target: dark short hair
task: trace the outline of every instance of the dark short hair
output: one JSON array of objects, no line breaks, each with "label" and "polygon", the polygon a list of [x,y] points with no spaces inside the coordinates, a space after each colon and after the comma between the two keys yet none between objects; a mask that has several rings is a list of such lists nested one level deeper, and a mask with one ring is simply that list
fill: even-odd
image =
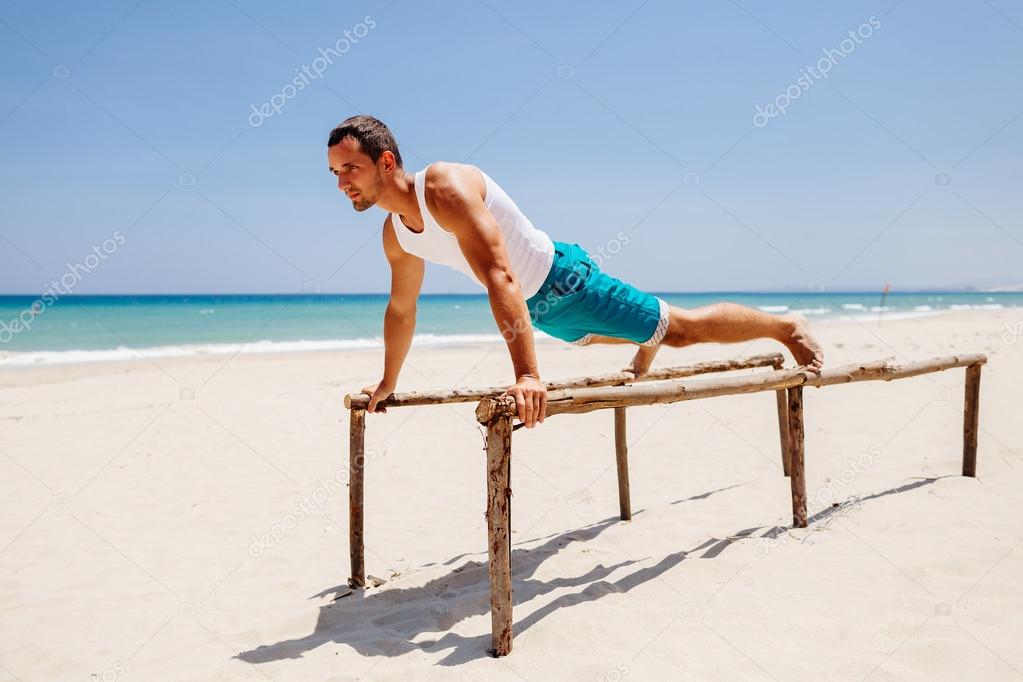
[{"label": "dark short hair", "polygon": [[369,115],[356,115],[345,120],[331,131],[327,144],[328,148],[338,144],[344,139],[350,137],[358,142],[362,151],[370,157],[374,163],[378,160],[384,151],[391,151],[394,155],[398,166],[403,168],[403,162],[394,137],[390,130],[383,122]]}]

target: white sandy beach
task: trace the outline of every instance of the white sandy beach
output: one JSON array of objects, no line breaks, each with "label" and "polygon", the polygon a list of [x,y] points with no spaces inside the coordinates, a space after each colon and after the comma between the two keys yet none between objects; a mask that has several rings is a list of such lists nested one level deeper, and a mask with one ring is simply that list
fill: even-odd
[{"label": "white sandy beach", "polygon": [[[515,639],[511,656],[492,659],[486,554],[484,457],[472,405],[399,409],[367,418],[366,570],[386,584],[344,596],[349,573],[346,487],[347,423],[342,396],[379,378],[382,351],[169,359],[0,371],[0,678],[31,680],[666,680],[670,679],[885,680],[1017,679],[1023,675],[1023,421],[1020,417],[1023,339],[1006,331],[1023,320],[1023,311],[1008,308],[875,323],[820,324],[828,365],[896,357],[902,360],[981,351],[990,357],[982,378],[977,479],[961,478],[963,370],[900,380],[806,390],[806,458],[810,515],[824,511],[806,529],[786,530],[791,520],[788,481],[781,473],[774,395],[765,393],[629,410],[633,521],[618,521],[611,412],[555,417],[534,431],[516,431],[513,448]],[[507,383],[512,378],[503,345],[412,350],[399,390]],[[548,341],[538,345],[544,379],[603,373],[622,368],[632,351],[622,347],[574,348]],[[657,364],[671,365],[782,349],[767,343],[662,350]]]}]

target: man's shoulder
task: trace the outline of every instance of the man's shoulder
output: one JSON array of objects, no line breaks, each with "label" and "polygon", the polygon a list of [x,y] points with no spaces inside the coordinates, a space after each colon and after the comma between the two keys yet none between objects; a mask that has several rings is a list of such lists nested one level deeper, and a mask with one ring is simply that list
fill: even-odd
[{"label": "man's shoulder", "polygon": [[475,193],[481,196],[485,195],[485,182],[483,178],[483,171],[476,166],[457,162],[438,161],[431,164],[426,168],[425,183],[426,190],[433,195],[441,194],[448,197]]},{"label": "man's shoulder", "polygon": [[427,175],[432,176],[437,175],[442,176],[467,172],[474,170],[480,170],[477,166],[470,164],[446,161],[436,161],[426,166]]}]

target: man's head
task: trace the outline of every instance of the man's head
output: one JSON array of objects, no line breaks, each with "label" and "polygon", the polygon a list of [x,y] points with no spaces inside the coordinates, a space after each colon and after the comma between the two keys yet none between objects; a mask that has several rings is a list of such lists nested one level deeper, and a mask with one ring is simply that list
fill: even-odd
[{"label": "man's head", "polygon": [[348,196],[357,211],[363,211],[376,204],[384,187],[385,176],[402,167],[402,160],[395,139],[386,125],[372,116],[360,115],[348,118],[331,131],[328,141],[328,159],[330,171],[338,177],[338,188]]}]

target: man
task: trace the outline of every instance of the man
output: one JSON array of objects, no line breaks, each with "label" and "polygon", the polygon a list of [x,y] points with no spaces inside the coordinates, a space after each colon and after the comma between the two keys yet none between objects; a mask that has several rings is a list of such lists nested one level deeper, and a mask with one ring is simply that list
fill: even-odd
[{"label": "man", "polygon": [[627,369],[639,377],[646,372],[661,345],[679,347],[702,342],[732,343],[767,337],[784,343],[799,364],[819,373],[824,357],[804,318],[796,315],[776,316],[727,302],[690,310],[678,308],[605,274],[578,245],[556,242],[532,225],[500,186],[475,166],[438,161],[413,175],[406,172],[395,139],[385,124],[368,115],[348,118],[332,131],[328,140],[328,166],[357,212],[377,205],[389,213],[383,224],[383,247],[391,269],[391,293],[384,320],[385,359],[383,377],[377,385],[362,389],[371,396],[368,412],[385,411],[377,405],[393,392],[413,338],[417,301],[424,275],[424,260],[449,265],[476,280],[487,290],[493,316],[508,345],[516,381],[506,392],[515,398],[519,418],[529,429],[544,420],[547,392],[540,378],[531,326],[570,343],[631,343],[640,346]]}]

